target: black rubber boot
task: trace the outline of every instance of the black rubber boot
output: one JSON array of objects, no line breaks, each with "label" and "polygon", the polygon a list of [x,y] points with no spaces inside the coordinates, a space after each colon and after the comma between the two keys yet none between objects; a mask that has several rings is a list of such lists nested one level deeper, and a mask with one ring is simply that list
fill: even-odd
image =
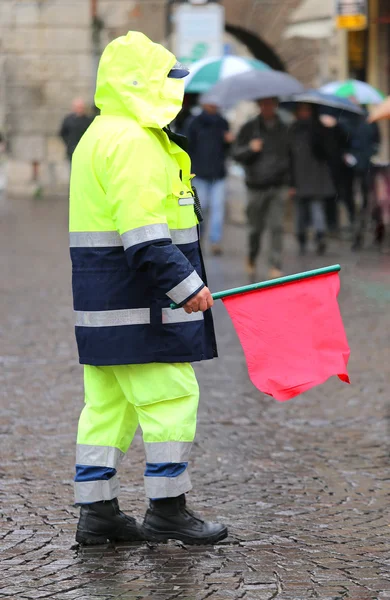
[{"label": "black rubber boot", "polygon": [[109,501],[104,501],[81,505],[80,510],[80,516],[77,528],[76,537],[76,541],[82,545],[91,545],[104,544],[108,541],[129,542],[143,541],[145,538],[142,532],[141,526],[136,523],[135,519],[126,515],[119,510],[118,500],[115,498]]},{"label": "black rubber boot", "polygon": [[151,541],[166,541],[169,539],[176,539],[190,545],[214,544],[226,538],[228,534],[227,527],[222,524],[204,521],[187,508],[184,494],[176,498],[167,498],[159,500],[150,500],[150,505],[146,513],[143,525],[144,532],[147,539]]}]

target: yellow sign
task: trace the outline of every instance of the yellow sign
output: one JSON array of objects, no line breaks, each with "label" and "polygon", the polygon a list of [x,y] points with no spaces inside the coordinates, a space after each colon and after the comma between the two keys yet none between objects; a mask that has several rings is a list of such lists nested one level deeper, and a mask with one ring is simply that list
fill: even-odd
[{"label": "yellow sign", "polygon": [[336,17],[336,25],[338,29],[357,30],[367,29],[367,16],[363,14],[359,14],[357,15],[340,15]]},{"label": "yellow sign", "polygon": [[367,28],[368,24],[368,20],[367,16],[368,12],[367,7],[367,0],[336,0],[336,25],[338,29],[357,30],[363,30]]}]

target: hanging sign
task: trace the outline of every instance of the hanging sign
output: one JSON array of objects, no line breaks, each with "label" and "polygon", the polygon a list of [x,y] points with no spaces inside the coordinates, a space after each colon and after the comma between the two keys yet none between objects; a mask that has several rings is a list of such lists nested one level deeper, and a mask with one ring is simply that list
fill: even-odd
[{"label": "hanging sign", "polygon": [[336,0],[336,28],[350,30],[362,30],[367,28],[368,24],[368,11],[367,0]]},{"label": "hanging sign", "polygon": [[174,38],[174,52],[178,60],[182,63],[189,66],[195,61],[213,56],[222,56],[224,53],[224,8],[220,4],[214,3],[209,3],[200,5],[195,4],[180,4],[177,8],[174,14],[175,33]]}]

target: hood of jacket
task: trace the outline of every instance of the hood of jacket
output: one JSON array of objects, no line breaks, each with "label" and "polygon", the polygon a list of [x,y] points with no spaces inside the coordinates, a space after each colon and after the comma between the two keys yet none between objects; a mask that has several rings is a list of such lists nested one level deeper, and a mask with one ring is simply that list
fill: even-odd
[{"label": "hood of jacket", "polygon": [[128,116],[134,118],[142,127],[155,128],[162,128],[169,124],[177,115],[181,108],[184,94],[184,80],[168,78],[168,73],[176,62],[175,56],[165,48],[159,44],[154,43],[141,32],[128,32],[127,36],[122,36],[114,40],[105,48],[100,61],[98,71],[95,98],[95,104],[100,110],[102,115],[109,115]]}]

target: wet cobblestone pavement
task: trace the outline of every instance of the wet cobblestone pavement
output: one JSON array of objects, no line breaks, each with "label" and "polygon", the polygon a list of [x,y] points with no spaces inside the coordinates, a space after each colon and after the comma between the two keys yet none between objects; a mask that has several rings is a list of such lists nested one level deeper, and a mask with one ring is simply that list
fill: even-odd
[{"label": "wet cobblestone pavement", "polygon": [[[259,600],[348,599],[362,600],[390,598],[389,440],[390,326],[390,257],[368,250],[360,255],[352,254],[346,245],[333,240],[327,257],[296,259],[293,241],[287,238],[288,248],[285,269],[288,273],[338,262],[343,266],[340,301],[352,351],[350,370],[352,385],[348,387],[335,379],[284,405],[261,395],[248,380],[242,352],[231,324],[220,302],[215,311],[221,359],[197,366],[202,392],[198,431],[190,468],[195,490],[188,496],[192,506],[210,518],[219,519],[230,526],[230,537],[216,547],[186,547],[180,544],[103,547],[79,551],[73,546],[77,512],[73,506],[72,483],[76,425],[82,405],[82,371],[76,359],[70,289],[70,266],[68,257],[66,202],[46,199],[39,202],[16,200],[2,212],[0,225],[1,267],[0,385],[1,405],[0,436],[1,564],[0,597],[16,599],[95,600],[175,600],[232,599]],[[210,286],[215,290],[246,283],[242,273],[245,239],[243,228],[228,228],[225,256],[208,259]],[[121,469],[121,508],[141,518],[145,509],[142,480],[143,452],[139,434]]]}]

